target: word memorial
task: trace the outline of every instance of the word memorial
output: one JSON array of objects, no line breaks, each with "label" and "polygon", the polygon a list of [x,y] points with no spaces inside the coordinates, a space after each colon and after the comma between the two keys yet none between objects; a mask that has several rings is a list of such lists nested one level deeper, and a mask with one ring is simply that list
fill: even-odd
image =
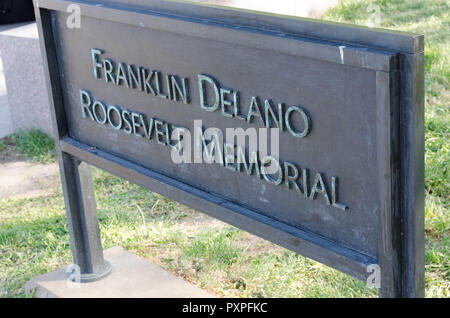
[{"label": "word memorial", "polygon": [[[74,263],[80,267],[82,282],[97,280],[109,274],[111,266],[103,257],[89,165],[93,165],[268,240],[360,279],[375,284],[381,297],[424,297],[424,91],[423,36],[284,16],[279,16],[183,2],[124,0],[119,1],[99,0],[79,1],[41,0],[35,3],[66,205]],[[81,28],[68,28],[66,7],[69,3],[80,7]]]}]

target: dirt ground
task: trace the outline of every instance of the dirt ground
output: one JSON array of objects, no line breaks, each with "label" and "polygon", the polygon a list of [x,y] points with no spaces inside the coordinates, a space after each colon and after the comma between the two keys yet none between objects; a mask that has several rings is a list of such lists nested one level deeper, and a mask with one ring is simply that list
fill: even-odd
[{"label": "dirt ground", "polygon": [[5,145],[5,149],[0,152],[0,198],[19,197],[33,197],[38,196],[55,191],[60,181],[58,171],[58,165],[55,163],[45,164],[28,162],[21,158],[13,145]]}]

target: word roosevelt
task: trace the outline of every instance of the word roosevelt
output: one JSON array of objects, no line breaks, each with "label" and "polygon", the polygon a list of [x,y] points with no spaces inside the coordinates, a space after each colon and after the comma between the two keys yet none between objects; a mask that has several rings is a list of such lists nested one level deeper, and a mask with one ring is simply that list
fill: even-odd
[{"label": "word roosevelt", "polygon": [[[338,201],[338,179],[335,175],[331,177],[331,192],[327,183],[327,179],[322,172],[315,173],[311,188],[310,183],[310,169],[304,168],[300,169],[296,164],[286,161],[282,162],[276,158],[268,155],[261,158],[258,151],[249,151],[248,156],[241,145],[223,143],[217,134],[211,134],[209,140],[201,127],[194,124],[194,134],[196,141],[193,148],[195,148],[194,157],[206,157],[208,163],[216,162],[229,169],[236,172],[245,171],[249,176],[253,175],[275,185],[285,184],[288,189],[294,188],[304,198],[313,200],[322,195],[325,203],[342,210],[348,210],[348,205]],[[109,105],[95,98],[87,90],[80,90],[80,102],[83,118],[88,118],[100,125],[108,125],[115,130],[122,130],[125,134],[134,135],[149,140],[156,140],[158,144],[171,147],[181,153],[186,153],[190,157],[190,152],[185,152],[186,147],[190,151],[191,147],[187,147],[191,135],[188,128],[175,125],[153,117],[147,118],[145,114],[122,108],[116,105]],[[266,169],[269,164],[272,169]],[[236,154],[234,148],[238,149]],[[235,130],[242,130],[241,127]],[[230,139],[234,142],[234,137]]]}]

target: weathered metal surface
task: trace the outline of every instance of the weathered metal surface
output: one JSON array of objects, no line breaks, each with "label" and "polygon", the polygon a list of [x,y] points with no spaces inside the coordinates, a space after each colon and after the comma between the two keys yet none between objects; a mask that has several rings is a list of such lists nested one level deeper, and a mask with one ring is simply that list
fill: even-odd
[{"label": "weathered metal surface", "polygon": [[[423,37],[304,19],[271,16],[210,7],[160,1],[82,1],[40,0],[37,12],[57,136],[58,150],[62,156],[72,156],[89,163],[363,280],[368,278],[367,265],[376,264],[381,267],[381,296],[423,296]],[[205,139],[195,140],[194,120],[201,120],[203,130],[214,126],[225,134],[226,128],[243,128],[280,127],[279,156],[260,156],[257,166],[250,174],[248,165],[229,164],[226,157],[227,149],[223,148],[224,163],[175,163],[170,155],[177,146],[170,133],[177,126],[189,131],[193,138],[192,150]],[[70,4],[80,5],[81,28],[68,28],[66,8]],[[271,162],[276,164],[276,172],[268,175],[265,166]],[[241,152],[248,162],[253,153],[247,149]],[[71,204],[70,191],[65,189],[68,211]],[[69,164],[61,160],[62,168]]]}]

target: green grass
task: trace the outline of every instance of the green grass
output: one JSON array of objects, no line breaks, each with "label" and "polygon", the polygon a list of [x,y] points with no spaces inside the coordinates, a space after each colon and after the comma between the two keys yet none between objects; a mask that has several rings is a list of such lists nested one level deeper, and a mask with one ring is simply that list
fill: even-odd
[{"label": "green grass", "polygon": [[376,27],[412,32],[425,35],[425,89],[428,101],[433,97],[440,98],[440,106],[446,105],[447,121],[448,123],[449,90],[450,72],[450,56],[448,52],[450,51],[450,43],[449,39],[450,29],[450,6],[448,1],[444,0],[367,0],[363,1],[359,0],[344,0],[339,3],[337,7],[329,11],[323,18],[327,20],[362,25],[367,25],[370,20],[370,16],[376,11],[372,8],[378,8],[380,15],[380,25]]},{"label": "green grass", "polygon": [[[107,248],[118,245],[146,258],[179,276],[219,296],[234,297],[376,297],[376,290],[367,287],[365,283],[225,224],[214,220],[184,206],[94,168],[94,180],[103,246]],[[450,255],[449,179],[448,175],[449,157],[449,33],[449,7],[446,1],[429,0],[425,1],[408,0],[370,1],[344,0],[325,15],[324,19],[366,25],[370,19],[369,4],[378,5],[381,15],[381,27],[425,34],[425,88],[426,94],[425,117],[425,175],[426,195],[425,222],[426,244],[426,297],[450,297]],[[71,262],[70,244],[61,189],[56,192],[35,198],[19,199],[0,199],[0,297],[24,297],[23,285],[27,280]],[[24,156],[33,160],[52,161],[54,149],[49,140],[35,134],[32,138],[25,133],[13,139]],[[1,142],[0,153],[5,148]]]},{"label": "green grass", "polygon": [[28,131],[20,130],[16,133],[10,136],[10,141],[15,144],[19,152],[23,157],[29,161],[47,163],[53,161],[56,155],[55,147],[54,142],[49,136],[42,132],[33,128],[32,130]]},{"label": "green grass", "polygon": [[[367,288],[365,284],[327,267],[225,224],[207,217],[202,214],[100,170],[94,168],[94,179],[103,247],[121,246],[152,261],[179,276],[219,296],[244,297],[371,297],[376,295],[375,290]],[[53,270],[71,262],[70,243],[61,189],[56,192],[36,198],[14,199],[0,199],[1,212],[0,217],[0,297],[25,297],[23,287],[26,281],[36,276]]]}]

